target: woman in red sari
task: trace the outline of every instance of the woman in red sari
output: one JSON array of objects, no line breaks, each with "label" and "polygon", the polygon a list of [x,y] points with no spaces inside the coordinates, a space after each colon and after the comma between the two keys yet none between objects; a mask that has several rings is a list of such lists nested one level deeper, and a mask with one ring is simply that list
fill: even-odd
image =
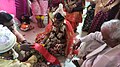
[{"label": "woman in red sari", "polygon": [[78,24],[82,22],[82,13],[84,6],[84,1],[79,0],[75,0],[71,1],[65,0],[66,14],[66,18],[71,24],[74,30],[75,31],[78,25]]},{"label": "woman in red sari", "polygon": [[65,18],[65,13],[64,13],[62,8],[61,10],[61,7],[62,6],[63,8],[63,5],[60,4],[59,8],[53,13],[54,15],[54,21],[53,22],[49,22],[49,23],[46,28],[46,30],[44,34],[46,34],[46,36],[44,36],[42,40],[39,40],[40,37],[38,35],[37,40],[37,42],[40,43],[44,43],[46,48],[47,48],[50,53],[54,55],[62,55],[67,56],[70,52],[70,47],[71,47],[73,43],[73,39],[74,35],[75,35],[72,27],[70,23]]}]

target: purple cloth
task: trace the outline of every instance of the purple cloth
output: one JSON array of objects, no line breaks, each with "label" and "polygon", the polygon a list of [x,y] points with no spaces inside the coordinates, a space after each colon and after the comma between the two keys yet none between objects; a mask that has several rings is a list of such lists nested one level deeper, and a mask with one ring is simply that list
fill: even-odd
[{"label": "purple cloth", "polygon": [[[119,3],[113,7],[109,10],[105,12],[102,10],[97,13],[93,20],[88,33],[95,32],[96,31],[100,31],[101,25],[106,21],[108,21],[115,18],[116,15],[119,10],[119,5],[120,3]],[[111,3],[115,2],[115,0],[111,0],[106,6],[110,5]]]},{"label": "purple cloth", "polygon": [[21,15],[29,13],[28,12],[27,7],[28,9],[27,4],[27,0],[15,0],[16,8],[16,16],[19,20],[21,16]]}]

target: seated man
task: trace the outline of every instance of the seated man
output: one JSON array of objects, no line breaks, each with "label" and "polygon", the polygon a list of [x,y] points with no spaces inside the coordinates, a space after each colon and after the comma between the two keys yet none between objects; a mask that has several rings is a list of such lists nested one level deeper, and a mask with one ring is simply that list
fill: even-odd
[{"label": "seated man", "polygon": [[3,25],[0,25],[0,67],[29,67],[33,66],[34,63],[37,62],[36,56],[34,56],[34,55],[25,62],[21,62],[17,59],[19,55],[17,53],[13,48],[15,46],[16,42],[16,40],[17,40],[15,35],[5,26],[3,28]]},{"label": "seated man", "polygon": [[[83,37],[79,37],[79,35],[75,37],[75,46],[74,44],[73,48],[76,49],[80,46],[80,49],[78,53],[78,57],[81,59],[78,61],[79,63],[79,65],[81,65],[84,59],[85,60],[86,59],[86,55],[90,53],[94,50],[98,48],[99,47],[104,44],[104,41],[102,40],[102,36],[101,32],[96,31],[95,33],[91,33]],[[73,63],[78,65],[77,61],[78,60],[74,60]],[[71,59],[71,56],[70,57]]]},{"label": "seated man", "polygon": [[92,51],[88,54],[87,54],[85,58],[86,58],[82,64],[79,66],[84,67],[116,67],[120,66],[119,63],[120,65],[119,57],[120,59],[120,53],[119,46],[120,42],[119,37],[120,39],[119,35],[120,27],[120,20],[111,20],[109,21],[104,23],[101,27],[101,33],[99,33],[100,35],[95,38],[91,37],[91,38],[96,40],[97,38],[97,42],[99,39],[99,43],[101,38],[102,39],[101,43],[103,42],[103,44],[99,47],[96,49]]},{"label": "seated man", "polygon": [[11,15],[5,12],[0,12],[0,24],[2,24],[2,25],[7,27],[17,38],[17,43],[20,43],[15,45],[15,50],[18,52],[19,56],[19,60],[23,61],[21,60],[23,60],[25,55],[24,54],[25,52],[20,49],[19,46],[22,45],[28,45],[32,44],[28,42],[27,41],[21,33],[16,29],[14,17]]}]

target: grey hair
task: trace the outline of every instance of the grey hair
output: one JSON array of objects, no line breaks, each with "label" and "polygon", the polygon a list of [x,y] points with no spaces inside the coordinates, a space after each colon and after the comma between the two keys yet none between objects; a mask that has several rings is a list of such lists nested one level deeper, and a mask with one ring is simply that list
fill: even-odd
[{"label": "grey hair", "polygon": [[116,19],[113,19],[109,21],[103,23],[101,27],[101,31],[103,29],[107,29],[110,33],[110,35],[108,35],[112,38],[110,39],[120,39],[120,20]]}]

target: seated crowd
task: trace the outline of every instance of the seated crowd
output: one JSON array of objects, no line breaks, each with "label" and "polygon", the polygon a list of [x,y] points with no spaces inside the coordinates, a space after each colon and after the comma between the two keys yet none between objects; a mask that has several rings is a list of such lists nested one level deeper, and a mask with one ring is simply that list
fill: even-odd
[{"label": "seated crowd", "polygon": [[[82,6],[80,9],[82,10],[77,10],[76,11],[77,7],[72,10],[65,13],[63,7],[66,6],[60,3],[56,11],[52,12],[52,18],[50,17],[48,22],[49,22],[47,26],[46,25],[45,30],[43,33],[39,33],[36,39],[35,43],[31,43],[27,41],[21,33],[17,30],[14,17],[10,14],[5,12],[0,12],[0,67],[62,67],[62,66],[59,61],[56,57],[64,56],[66,58],[72,59],[74,56],[75,52],[73,52],[79,48],[78,54],[76,54],[79,59],[80,60],[72,60],[72,61],[76,66],[77,67],[119,67],[120,65],[120,20],[118,19],[112,19],[103,23],[100,28],[100,31],[96,31],[93,33],[91,32],[87,35],[83,37],[80,37],[75,34],[76,28],[77,27],[79,22],[82,21],[82,15],[80,15],[79,21],[75,22],[74,23],[70,21],[71,19],[68,20],[68,13],[72,13],[78,11],[83,11],[84,6],[82,5],[79,5],[79,7]],[[83,3],[78,0],[78,3],[75,3],[76,6],[78,6],[79,2],[81,4]],[[44,27],[44,24],[43,26],[40,27]]]}]

